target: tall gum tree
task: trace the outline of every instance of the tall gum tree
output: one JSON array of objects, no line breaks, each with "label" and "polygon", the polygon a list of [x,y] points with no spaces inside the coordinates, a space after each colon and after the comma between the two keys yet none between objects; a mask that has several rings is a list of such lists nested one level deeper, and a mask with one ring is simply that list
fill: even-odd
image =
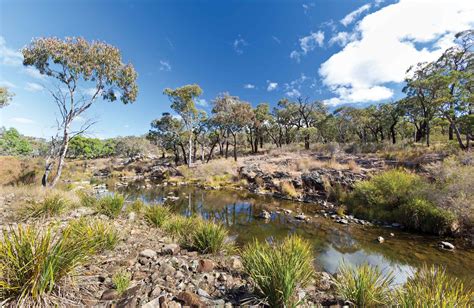
[{"label": "tall gum tree", "polygon": [[[88,120],[78,131],[71,131],[71,123],[88,109],[100,98],[106,101],[114,101],[118,99],[125,104],[134,102],[138,94],[138,87],[136,83],[137,74],[132,64],[124,64],[119,49],[111,45],[98,41],[89,42],[82,38],[67,38],[63,39],[53,38],[36,38],[22,50],[24,66],[33,66],[43,75],[50,77],[53,85],[49,89],[54,101],[59,109],[60,119],[57,119],[58,125],[58,134],[53,139],[50,154],[46,161],[45,170],[42,180],[43,186],[54,187],[60,178],[69,143],[72,138],[88,129],[94,123]],[[48,183],[48,177],[55,163],[57,166],[56,172],[52,181]]]}]

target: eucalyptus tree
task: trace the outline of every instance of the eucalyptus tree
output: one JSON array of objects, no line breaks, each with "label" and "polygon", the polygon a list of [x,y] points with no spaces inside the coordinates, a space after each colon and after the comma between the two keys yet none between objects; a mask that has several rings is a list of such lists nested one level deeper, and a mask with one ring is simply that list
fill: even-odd
[{"label": "eucalyptus tree", "polygon": [[253,110],[254,115],[253,118],[253,122],[249,125],[248,140],[251,147],[253,153],[257,153],[259,144],[261,149],[263,146],[263,140],[264,138],[263,133],[266,126],[269,122],[271,116],[269,112],[269,103],[261,103],[256,106]]},{"label": "eucalyptus tree", "polygon": [[163,93],[168,96],[171,102],[171,107],[182,119],[186,132],[188,140],[188,158],[187,162],[188,166],[192,165],[193,134],[193,132],[199,124],[200,118],[200,112],[196,107],[195,100],[201,95],[203,91],[197,84],[190,84],[192,85],[187,85],[174,89],[166,88]]},{"label": "eucalyptus tree", "polygon": [[[237,134],[241,131],[254,120],[254,114],[251,105],[247,102],[241,101],[239,97],[229,95],[227,92],[218,96],[213,102],[213,106],[212,113],[213,113],[214,123],[223,128],[227,133],[226,137],[232,136],[233,142],[233,152],[234,160],[237,161]],[[226,159],[227,157],[227,147],[226,149]],[[228,144],[228,139],[225,143]]]},{"label": "eucalyptus tree", "polygon": [[[59,180],[64,165],[64,161],[71,138],[82,133],[92,125],[93,121],[88,121],[77,131],[71,131],[71,123],[87,110],[100,98],[106,101],[113,101],[120,100],[123,104],[133,103],[137,99],[138,89],[136,82],[137,74],[132,64],[124,64],[119,49],[103,42],[95,41],[89,42],[82,38],[67,38],[63,40],[56,38],[36,38],[22,50],[25,66],[33,66],[43,75],[50,77],[55,86],[49,89],[61,117],[57,119],[58,127],[58,133],[53,139],[50,153],[46,161],[45,170],[42,180],[43,186],[55,186]],[[56,173],[52,181],[48,184],[48,177],[55,163],[57,163]]]},{"label": "eucalyptus tree", "polygon": [[0,87],[0,108],[2,108],[8,105],[12,99],[12,98],[14,95],[12,92],[11,93],[7,87]]},{"label": "eucalyptus tree", "polygon": [[185,131],[183,123],[181,120],[174,117],[169,113],[163,113],[161,117],[157,119],[152,121],[150,130],[148,135],[148,139],[152,140],[156,143],[159,143],[164,149],[173,151],[174,156],[175,164],[178,165],[180,160],[180,156],[179,152],[180,148],[183,152],[183,161],[187,163],[186,153],[184,149],[184,145],[183,141],[185,136]]}]

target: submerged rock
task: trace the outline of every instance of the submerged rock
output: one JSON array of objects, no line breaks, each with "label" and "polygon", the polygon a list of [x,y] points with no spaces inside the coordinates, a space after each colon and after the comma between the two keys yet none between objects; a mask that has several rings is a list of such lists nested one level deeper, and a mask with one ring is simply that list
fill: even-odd
[{"label": "submerged rock", "polygon": [[443,249],[450,250],[454,250],[455,248],[456,247],[452,244],[446,241],[443,241],[439,242],[439,247]]},{"label": "submerged rock", "polygon": [[271,218],[271,214],[268,211],[264,210],[258,215],[258,218],[263,219],[269,219]]},{"label": "submerged rock", "polygon": [[382,243],[386,240],[381,236],[380,235],[377,239],[377,241],[380,243]]}]

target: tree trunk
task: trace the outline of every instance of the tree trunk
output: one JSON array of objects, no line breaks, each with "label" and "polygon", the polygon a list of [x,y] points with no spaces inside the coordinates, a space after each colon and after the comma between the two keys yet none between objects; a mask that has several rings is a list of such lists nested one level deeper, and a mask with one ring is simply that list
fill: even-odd
[{"label": "tree trunk", "polygon": [[188,167],[191,167],[192,161],[192,133],[190,132],[189,140],[188,143],[189,143],[188,146],[189,151],[188,156],[189,154],[187,165],[188,163]]},{"label": "tree trunk", "polygon": [[186,152],[183,144],[181,142],[180,145],[183,155],[184,164],[188,165],[188,162]]},{"label": "tree trunk", "polygon": [[221,142],[216,142],[212,144],[209,154],[207,161],[207,162],[211,161],[209,160],[212,159],[214,149],[217,143],[221,144],[219,143]]},{"label": "tree trunk", "polygon": [[225,153],[225,157],[227,160],[228,157],[228,153],[229,143],[230,142],[226,141]]},{"label": "tree trunk", "polygon": [[390,128],[391,135],[392,139],[392,143],[395,144],[396,144],[396,138],[395,125],[391,125]]},{"label": "tree trunk", "polygon": [[305,150],[309,150],[310,147],[309,134],[305,134],[304,140]]},{"label": "tree trunk", "polygon": [[50,185],[51,188],[55,186],[59,180],[60,177],[64,166],[65,156],[66,156],[69,142],[69,137],[67,131],[64,132],[63,143],[59,155],[59,159],[57,168],[57,172],[54,177]]},{"label": "tree trunk", "polygon": [[234,160],[237,161],[237,147],[236,134],[233,134],[234,145],[233,148]]}]

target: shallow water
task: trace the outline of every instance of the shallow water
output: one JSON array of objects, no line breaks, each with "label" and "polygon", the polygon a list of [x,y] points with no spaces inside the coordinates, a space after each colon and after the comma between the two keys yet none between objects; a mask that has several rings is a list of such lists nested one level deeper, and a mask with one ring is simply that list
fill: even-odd
[{"label": "shallow water", "polygon": [[[310,241],[314,247],[315,265],[319,270],[335,273],[342,262],[355,265],[367,262],[372,265],[377,265],[385,272],[394,271],[396,284],[403,283],[415,269],[425,263],[429,265],[434,264],[445,266],[449,273],[463,280],[467,285],[474,286],[474,250],[458,248],[454,251],[445,251],[438,248],[439,237],[419,235],[391,228],[371,227],[354,224],[345,225],[337,224],[330,219],[318,216],[318,205],[283,200],[237,191],[216,191],[206,190],[195,187],[157,187],[150,190],[130,187],[124,190],[129,199],[139,198],[150,203],[165,203],[171,205],[175,211],[187,216],[198,214],[205,218],[220,221],[228,227],[237,244],[241,246],[255,238],[262,240],[275,240],[280,239],[291,233],[296,233]],[[313,218],[309,223],[298,221],[293,218],[296,212],[302,212]],[[272,212],[271,220],[267,221],[255,218],[263,209]],[[279,209],[290,209],[294,214],[275,213]],[[378,236],[385,237],[385,242],[381,244],[376,241]],[[164,200],[170,196],[180,197],[176,200]],[[390,233],[396,235],[391,238]]]}]

